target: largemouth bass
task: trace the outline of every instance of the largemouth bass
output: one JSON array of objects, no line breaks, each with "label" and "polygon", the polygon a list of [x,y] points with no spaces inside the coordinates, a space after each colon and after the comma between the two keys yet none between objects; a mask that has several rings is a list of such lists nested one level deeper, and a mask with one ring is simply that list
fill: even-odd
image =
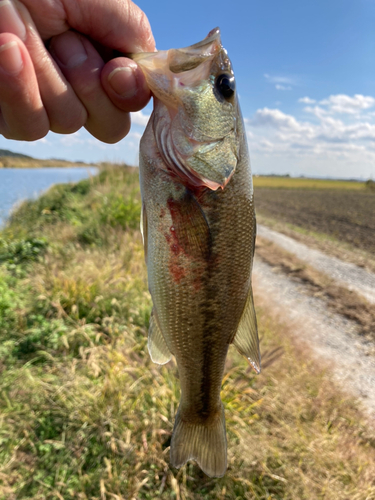
[{"label": "largemouth bass", "polygon": [[221,43],[219,29],[214,29],[203,41],[189,47],[133,56],[142,69],[154,97],[154,109],[140,144],[140,180],[142,199],[142,228],[149,287],[153,302],[148,341],[149,354],[154,362],[164,364],[174,355],[177,362],[181,387],[181,399],[171,440],[170,459],[172,466],[181,467],[188,459],[194,459],[208,476],[224,476],[227,466],[225,418],[220,393],[228,347],[232,342],[249,360],[256,371],[260,371],[259,347],[251,284],[251,276],[256,230],[252,182],[247,142],[235,87],[235,80],[230,60]]}]

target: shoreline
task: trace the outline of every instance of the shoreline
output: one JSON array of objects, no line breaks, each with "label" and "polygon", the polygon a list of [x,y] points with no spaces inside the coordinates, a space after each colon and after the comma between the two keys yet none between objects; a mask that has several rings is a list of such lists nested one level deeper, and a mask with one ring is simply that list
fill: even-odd
[{"label": "shoreline", "polygon": [[69,162],[62,160],[31,160],[17,159],[18,161],[11,157],[4,159],[4,157],[0,157],[0,170],[21,169],[48,168],[99,168],[99,164],[93,164],[81,162]]}]

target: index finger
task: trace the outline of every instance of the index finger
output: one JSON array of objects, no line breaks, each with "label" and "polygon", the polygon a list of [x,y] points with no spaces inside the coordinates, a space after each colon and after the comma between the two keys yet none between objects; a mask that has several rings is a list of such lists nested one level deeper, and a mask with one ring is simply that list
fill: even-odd
[{"label": "index finger", "polygon": [[130,0],[78,0],[21,0],[28,9],[42,38],[46,40],[65,31],[70,27],[88,36],[106,46],[124,52],[149,52],[155,50],[155,43],[147,16],[139,7]]}]

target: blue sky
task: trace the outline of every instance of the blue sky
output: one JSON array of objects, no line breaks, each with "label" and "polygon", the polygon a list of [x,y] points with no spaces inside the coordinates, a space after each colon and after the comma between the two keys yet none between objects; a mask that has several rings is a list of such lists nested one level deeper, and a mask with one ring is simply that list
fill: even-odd
[{"label": "blue sky", "polygon": [[[138,4],[147,14],[152,26],[158,50],[187,46],[204,38],[213,27],[219,26],[222,33],[222,41],[233,62],[242,109],[247,129],[253,172],[257,174],[274,173],[336,177],[375,178],[375,0],[316,0],[312,3],[298,0],[217,0],[213,1],[201,0],[178,1],[164,0],[139,0]],[[143,111],[134,115],[132,129],[128,137],[119,143],[111,146],[100,143],[83,130],[69,136],[50,135],[32,144],[6,140],[0,136],[0,147],[44,158],[53,157],[89,161],[109,160],[137,164],[139,139],[152,108],[151,103]]]}]

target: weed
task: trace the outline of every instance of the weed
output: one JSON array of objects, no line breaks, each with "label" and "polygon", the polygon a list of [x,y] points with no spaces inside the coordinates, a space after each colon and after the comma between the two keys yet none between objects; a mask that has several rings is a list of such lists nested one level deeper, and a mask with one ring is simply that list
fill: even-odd
[{"label": "weed", "polygon": [[[255,377],[246,361],[231,349],[223,383],[222,398],[226,407],[229,469],[221,479],[209,479],[192,461],[178,471],[169,467],[169,444],[180,393],[176,365],[173,360],[165,366],[153,365],[147,353],[147,328],[151,310],[141,238],[138,230],[140,199],[136,170],[118,167],[104,170],[96,177],[78,184],[55,187],[38,200],[23,205],[3,231],[4,248],[16,248],[20,241],[31,243],[8,255],[24,256],[18,262],[27,262],[22,276],[12,272],[3,258],[0,270],[0,500],[149,499],[211,500],[254,499],[258,500],[372,498],[375,492],[375,441],[352,402],[340,394],[319,369],[289,343],[286,327],[271,319],[269,310],[258,310],[263,350],[270,351],[269,362],[262,375]],[[34,255],[33,244],[43,238],[49,243]],[[280,359],[280,346],[284,353]]]}]

